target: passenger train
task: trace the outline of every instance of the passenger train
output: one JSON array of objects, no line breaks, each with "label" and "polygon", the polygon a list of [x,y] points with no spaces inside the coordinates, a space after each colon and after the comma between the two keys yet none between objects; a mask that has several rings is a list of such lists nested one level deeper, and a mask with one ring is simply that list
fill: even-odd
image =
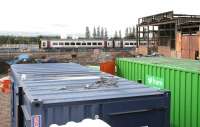
[{"label": "passenger train", "polygon": [[72,38],[71,40],[67,39],[53,39],[49,40],[47,39],[43,39],[40,44],[40,48],[45,49],[51,49],[68,48],[132,48],[136,47],[136,40],[105,40],[101,40],[87,39],[89,40],[84,39],[78,40],[80,39],[73,40]]}]

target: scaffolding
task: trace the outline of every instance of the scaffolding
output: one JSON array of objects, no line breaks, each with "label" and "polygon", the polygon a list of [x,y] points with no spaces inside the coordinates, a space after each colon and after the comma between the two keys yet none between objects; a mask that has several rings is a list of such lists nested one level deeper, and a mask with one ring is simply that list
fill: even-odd
[{"label": "scaffolding", "polygon": [[138,19],[137,30],[137,46],[142,45],[147,45],[148,50],[151,46],[157,47],[160,46],[166,46],[170,47],[171,50],[175,50],[176,46],[176,36],[177,32],[180,32],[182,34],[196,34],[200,29],[200,15],[196,15],[178,14],[174,14],[173,10],[172,11],[166,12],[158,14],[140,18]]}]

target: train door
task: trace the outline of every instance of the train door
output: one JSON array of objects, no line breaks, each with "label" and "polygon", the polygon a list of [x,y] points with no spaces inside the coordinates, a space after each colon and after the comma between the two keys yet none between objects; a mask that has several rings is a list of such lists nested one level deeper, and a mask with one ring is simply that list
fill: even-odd
[{"label": "train door", "polygon": [[51,47],[50,42],[51,41],[47,41],[47,48],[50,48]]},{"label": "train door", "polygon": [[104,41],[104,48],[107,48],[107,41]]},{"label": "train door", "polygon": [[120,48],[123,48],[123,40],[120,40]]},{"label": "train door", "polygon": [[112,40],[112,48],[115,48],[115,42],[116,41]]}]

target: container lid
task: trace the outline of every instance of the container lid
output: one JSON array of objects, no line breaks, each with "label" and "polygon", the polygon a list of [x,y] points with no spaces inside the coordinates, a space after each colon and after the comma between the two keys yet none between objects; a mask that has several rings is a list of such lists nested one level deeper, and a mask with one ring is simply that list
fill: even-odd
[{"label": "container lid", "polygon": [[97,100],[105,99],[122,98],[141,96],[158,95],[164,94],[164,92],[151,88],[149,88],[143,85],[138,85],[137,83],[130,81],[98,71],[94,69],[88,68],[77,64],[71,63],[48,63],[44,64],[21,64],[12,65],[11,68],[14,80],[18,86],[22,86],[26,94],[31,101],[35,100],[39,100],[44,103],[52,103],[71,102]]},{"label": "container lid", "polygon": [[147,64],[151,64],[157,66],[165,67],[169,68],[173,68],[179,70],[183,70],[191,72],[195,72],[200,73],[200,61],[194,60],[185,59],[181,59],[165,57],[142,57],[138,58],[120,58],[118,59],[127,61],[140,63]]}]

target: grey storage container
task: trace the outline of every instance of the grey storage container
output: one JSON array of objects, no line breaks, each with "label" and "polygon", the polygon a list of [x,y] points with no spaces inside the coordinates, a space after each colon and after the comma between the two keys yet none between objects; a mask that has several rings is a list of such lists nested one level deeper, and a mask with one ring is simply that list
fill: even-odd
[{"label": "grey storage container", "polygon": [[12,127],[47,127],[52,124],[62,125],[70,121],[78,122],[85,118],[100,118],[109,124],[113,127],[169,127],[170,93],[166,91],[161,91],[151,88],[114,76],[101,72],[73,63],[54,63],[49,64],[24,64],[12,65],[11,70],[13,79],[12,96]]}]

